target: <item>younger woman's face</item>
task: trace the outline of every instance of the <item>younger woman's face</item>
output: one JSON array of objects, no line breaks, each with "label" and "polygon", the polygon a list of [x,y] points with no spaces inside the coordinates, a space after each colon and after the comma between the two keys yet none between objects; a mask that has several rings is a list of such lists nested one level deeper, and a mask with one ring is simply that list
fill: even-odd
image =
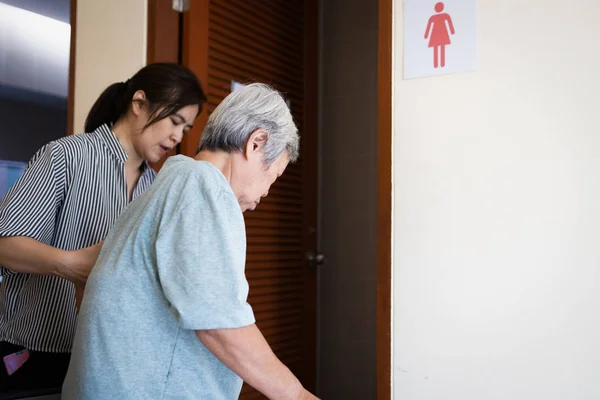
[{"label": "younger woman's face", "polygon": [[[182,140],[184,134],[191,129],[194,121],[198,114],[199,110],[198,105],[192,105],[186,106],[180,109],[173,114],[154,123],[144,129],[151,115],[144,92],[140,90],[134,94],[132,105],[132,109],[135,119],[135,133],[131,139],[134,149],[138,156],[151,163],[159,161],[163,157]],[[156,112],[160,113],[160,109]]]},{"label": "younger woman's face", "polygon": [[139,155],[149,162],[157,162],[162,158],[173,148],[180,143],[185,133],[191,129],[194,121],[198,113],[198,105],[190,105],[182,108],[173,114],[154,123],[142,131],[140,135],[136,135],[133,145]]}]

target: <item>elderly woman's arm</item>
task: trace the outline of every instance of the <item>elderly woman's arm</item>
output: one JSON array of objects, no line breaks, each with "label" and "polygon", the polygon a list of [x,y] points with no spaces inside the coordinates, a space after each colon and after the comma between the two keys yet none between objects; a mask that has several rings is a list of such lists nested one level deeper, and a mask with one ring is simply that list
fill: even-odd
[{"label": "elderly woman's arm", "polygon": [[274,354],[258,328],[254,324],[246,327],[231,329],[203,330],[196,331],[197,336],[206,347],[222,362],[245,381],[270,399],[279,400],[302,400],[317,399],[313,395],[306,391],[298,380],[291,372]]}]

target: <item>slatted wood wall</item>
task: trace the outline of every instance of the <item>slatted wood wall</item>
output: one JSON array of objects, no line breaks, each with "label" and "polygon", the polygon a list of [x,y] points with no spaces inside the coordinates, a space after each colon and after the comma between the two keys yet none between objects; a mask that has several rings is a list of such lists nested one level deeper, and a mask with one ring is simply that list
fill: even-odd
[{"label": "slatted wood wall", "polygon": [[[232,81],[243,83],[260,82],[272,85],[283,93],[290,101],[292,113],[302,135],[305,129],[305,63],[304,0],[239,1],[223,0],[203,0],[207,13],[191,9],[184,22],[184,63],[188,63],[199,75],[205,86],[208,99],[206,115],[197,122],[198,126],[182,145],[183,152],[193,155],[201,129],[207,117],[230,91]],[[248,245],[246,271],[250,286],[249,301],[254,310],[258,325],[276,354],[301,380],[311,380],[315,372],[314,354],[307,354],[315,334],[314,327],[306,323],[306,313],[315,313],[305,307],[314,307],[314,289],[307,281],[307,267],[303,242],[304,217],[303,168],[305,161],[302,157],[296,164],[290,165],[255,211],[245,213]],[[245,386],[240,399],[260,399],[264,398],[252,388]],[[203,66],[203,51],[207,52],[206,67]],[[192,2],[192,7],[197,6],[201,3]]]}]

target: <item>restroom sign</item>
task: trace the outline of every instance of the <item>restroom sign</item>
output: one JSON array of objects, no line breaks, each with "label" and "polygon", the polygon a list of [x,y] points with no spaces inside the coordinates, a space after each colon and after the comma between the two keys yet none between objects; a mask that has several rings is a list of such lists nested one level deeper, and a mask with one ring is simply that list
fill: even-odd
[{"label": "restroom sign", "polygon": [[404,79],[409,79],[475,70],[476,64],[476,0],[447,0],[443,1],[429,0],[404,0]]}]

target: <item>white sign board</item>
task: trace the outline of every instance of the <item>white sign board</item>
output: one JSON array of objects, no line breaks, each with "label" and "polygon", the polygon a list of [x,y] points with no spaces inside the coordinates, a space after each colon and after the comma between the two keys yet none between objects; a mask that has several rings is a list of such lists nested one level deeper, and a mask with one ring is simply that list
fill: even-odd
[{"label": "white sign board", "polygon": [[404,79],[408,79],[469,71],[474,71],[476,67],[476,0],[404,0]]}]

